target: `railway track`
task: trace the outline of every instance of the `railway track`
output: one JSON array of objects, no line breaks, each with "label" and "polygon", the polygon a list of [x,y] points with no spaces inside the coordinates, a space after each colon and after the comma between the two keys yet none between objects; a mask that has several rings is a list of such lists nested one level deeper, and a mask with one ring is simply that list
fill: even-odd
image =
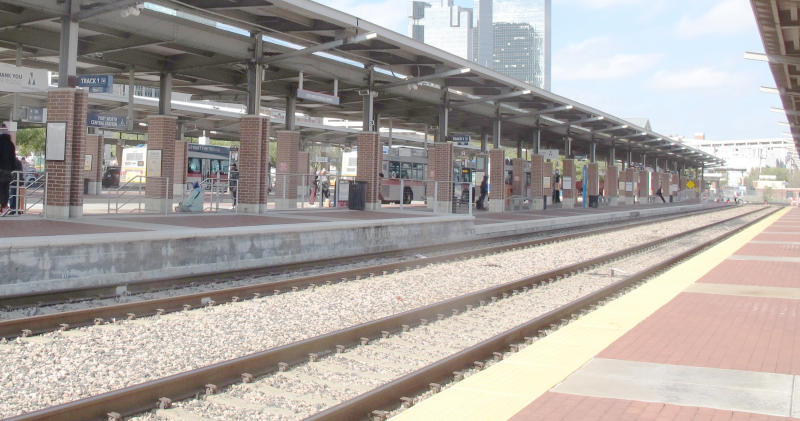
[{"label": "railway track", "polygon": [[[487,359],[500,358],[510,345],[523,343],[540,331],[588,308],[768,216],[773,212],[757,216],[752,212],[697,228],[537,275],[502,284],[433,304],[334,332],[257,353],[88,398],[11,418],[15,420],[32,420],[113,419],[145,411],[156,406],[166,409],[175,401],[201,395],[209,397],[204,402],[223,401],[234,406],[243,404],[242,399],[234,396],[215,398],[217,392],[232,384],[239,384],[229,389],[261,394],[276,389],[276,383],[260,384],[250,382],[262,376],[270,379],[281,378],[283,383],[291,383],[287,373],[294,372],[302,375],[303,368],[319,369],[322,362],[339,370],[349,362],[364,363],[363,359],[348,357],[352,351],[406,336],[411,336],[427,328],[431,321],[438,323],[462,317],[478,320],[483,318],[469,315],[534,293],[544,287],[556,286],[589,270],[605,267],[656,248],[668,248],[672,242],[684,240],[684,250],[655,265],[560,306],[500,334],[494,335],[474,345],[390,381],[383,383],[337,405],[312,415],[311,420],[364,418],[374,410],[398,407],[401,402],[412,403],[411,397],[429,389],[432,382],[437,384],[433,388],[453,379],[455,372],[470,368],[476,360],[483,365]],[[691,237],[715,228],[718,232],[709,240],[696,245]],[[184,407],[158,413],[165,417],[180,417]],[[275,408],[271,413],[276,418],[297,418]],[[750,223],[736,223],[737,218],[756,218]],[[414,355],[409,351],[394,351],[395,355]],[[327,407],[332,403],[317,400],[315,404]],[[454,331],[446,326],[438,332]],[[363,392],[354,386],[350,392]],[[329,384],[316,385],[323,390]],[[244,408],[259,413],[256,408]],[[309,375],[299,377],[308,379]]]},{"label": "railway track", "polygon": [[356,264],[382,259],[414,259],[416,255],[423,254],[428,255],[451,252],[460,249],[472,249],[479,245],[487,248],[531,241],[532,238],[547,239],[553,237],[552,241],[559,241],[567,235],[575,236],[598,234],[649,224],[655,221],[665,221],[716,212],[730,207],[720,207],[684,213],[667,217],[647,217],[633,222],[592,224],[567,230],[562,229],[548,230],[530,234],[520,234],[498,238],[494,237],[442,245],[436,245],[406,250],[373,253],[347,258],[332,258],[315,261],[234,271],[221,272],[185,277],[175,277],[155,279],[134,283],[127,283],[87,289],[72,289],[39,294],[11,296],[0,298],[0,309],[10,310],[33,306],[38,307],[100,299],[117,298],[122,294],[126,296],[164,291],[184,287],[210,285],[243,279],[283,275],[290,273],[312,270],[328,267]]},{"label": "railway track", "polygon": [[[523,248],[534,247],[618,231],[650,224],[654,221],[641,221],[634,224],[626,224],[598,229],[592,229],[517,242],[445,253],[425,258],[419,253],[411,259],[307,276],[292,278],[279,281],[271,281],[210,291],[205,291],[155,299],[39,315],[29,317],[0,320],[0,338],[13,339],[17,337],[25,337],[58,330],[64,330],[91,325],[163,314],[229,302],[234,302],[293,291],[318,285],[371,276],[378,274],[400,271],[428,265],[483,255],[489,255]],[[698,213],[690,213],[657,221],[664,222],[696,215]]]}]

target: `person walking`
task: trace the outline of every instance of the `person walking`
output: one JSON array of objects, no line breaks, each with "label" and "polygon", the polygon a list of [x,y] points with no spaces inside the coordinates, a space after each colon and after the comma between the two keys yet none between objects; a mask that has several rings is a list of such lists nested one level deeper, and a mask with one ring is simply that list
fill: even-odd
[{"label": "person walking", "polygon": [[663,195],[662,191],[662,187],[660,186],[659,186],[656,192],[656,196],[660,197],[663,203],[666,203],[666,201]]},{"label": "person walking", "polygon": [[326,170],[322,169],[318,178],[318,195],[320,198],[320,205],[321,207],[325,206],[325,202],[329,197],[330,181]]},{"label": "person walking", "polygon": [[561,179],[559,169],[556,168],[555,171],[554,175],[553,190],[552,199],[552,203],[560,203],[560,183]]},{"label": "person walking", "polygon": [[478,200],[476,208],[479,209],[485,209],[485,200],[488,193],[488,176],[484,175],[483,179],[480,185],[480,196]]},{"label": "person walking", "polygon": [[3,132],[0,136],[0,215],[5,216],[10,210],[8,206],[10,195],[10,185],[12,178],[12,172],[17,169],[16,149],[11,139],[10,135]]}]

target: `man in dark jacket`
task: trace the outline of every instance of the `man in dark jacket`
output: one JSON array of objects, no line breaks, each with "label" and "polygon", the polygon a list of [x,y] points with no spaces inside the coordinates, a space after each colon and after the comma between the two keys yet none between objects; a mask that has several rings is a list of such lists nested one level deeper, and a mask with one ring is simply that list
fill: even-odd
[{"label": "man in dark jacket", "polygon": [[4,215],[9,211],[8,206],[10,191],[10,183],[12,179],[12,172],[16,170],[17,163],[15,147],[12,142],[9,134],[4,133],[0,135],[0,214]]},{"label": "man in dark jacket", "polygon": [[476,208],[479,209],[485,209],[485,200],[488,193],[488,176],[484,175],[483,179],[480,185],[480,196],[478,200]]}]

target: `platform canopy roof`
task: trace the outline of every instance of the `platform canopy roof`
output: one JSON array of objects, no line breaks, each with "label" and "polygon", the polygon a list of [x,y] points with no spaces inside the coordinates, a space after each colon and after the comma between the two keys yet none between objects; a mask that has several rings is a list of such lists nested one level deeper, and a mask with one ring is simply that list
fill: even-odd
[{"label": "platform canopy roof", "polygon": [[[421,124],[437,125],[436,115],[446,95],[450,99],[449,128],[451,133],[491,133],[494,119],[502,119],[502,144],[530,143],[534,129],[542,127],[542,146],[562,146],[565,135],[574,139],[573,148],[579,150],[593,140],[601,151],[614,145],[621,151],[631,150],[655,158],[685,160],[688,165],[722,166],[722,159],[604,112],[535,87],[345,13],[308,0],[159,0],[144,3],[140,0],[66,0],[78,3],[81,9],[70,17],[79,22],[78,74],[115,74],[115,81],[124,82],[131,68],[135,69],[137,85],[150,83],[157,87],[160,73],[173,73],[173,90],[192,94],[192,98],[243,103],[247,90],[247,66],[253,59],[255,40],[262,39],[264,72],[261,105],[284,109],[286,95],[297,86],[302,71],[304,89],[332,94],[336,80],[340,102],[337,106],[298,99],[297,111],[310,115],[356,120],[362,119],[362,96],[368,87],[368,74],[373,74],[376,112],[382,117],[391,117],[396,128],[420,129]],[[18,47],[23,51],[23,65],[57,70],[61,21],[65,14],[65,2],[53,0],[0,0],[0,48],[0,60],[13,63]]]},{"label": "platform canopy roof", "polygon": [[782,102],[784,111],[789,122],[791,133],[799,154],[800,152],[800,20],[798,16],[800,9],[800,3],[792,0],[751,0],[756,20],[766,53],[766,58],[776,83],[778,93]]}]

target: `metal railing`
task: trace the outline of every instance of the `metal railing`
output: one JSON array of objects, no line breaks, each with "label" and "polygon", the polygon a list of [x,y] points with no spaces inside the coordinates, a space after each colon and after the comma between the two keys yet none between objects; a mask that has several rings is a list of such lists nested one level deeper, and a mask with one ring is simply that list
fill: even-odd
[{"label": "metal railing", "polygon": [[9,211],[7,216],[30,214],[36,209],[41,209],[41,215],[46,217],[47,181],[47,173],[43,173],[38,175],[34,173],[21,171],[13,171],[11,181],[9,185]]},{"label": "metal railing", "polygon": [[[148,176],[138,175],[119,185],[115,193],[110,194],[108,200],[107,212],[117,214],[126,206],[135,202],[137,206],[134,211],[144,213],[149,212],[144,204],[146,183],[148,179]],[[157,179],[164,180],[164,198],[165,202],[163,208],[158,213],[168,214],[172,206],[169,197],[170,181],[170,177],[149,177],[150,180]],[[137,193],[134,196],[133,192]]]}]

